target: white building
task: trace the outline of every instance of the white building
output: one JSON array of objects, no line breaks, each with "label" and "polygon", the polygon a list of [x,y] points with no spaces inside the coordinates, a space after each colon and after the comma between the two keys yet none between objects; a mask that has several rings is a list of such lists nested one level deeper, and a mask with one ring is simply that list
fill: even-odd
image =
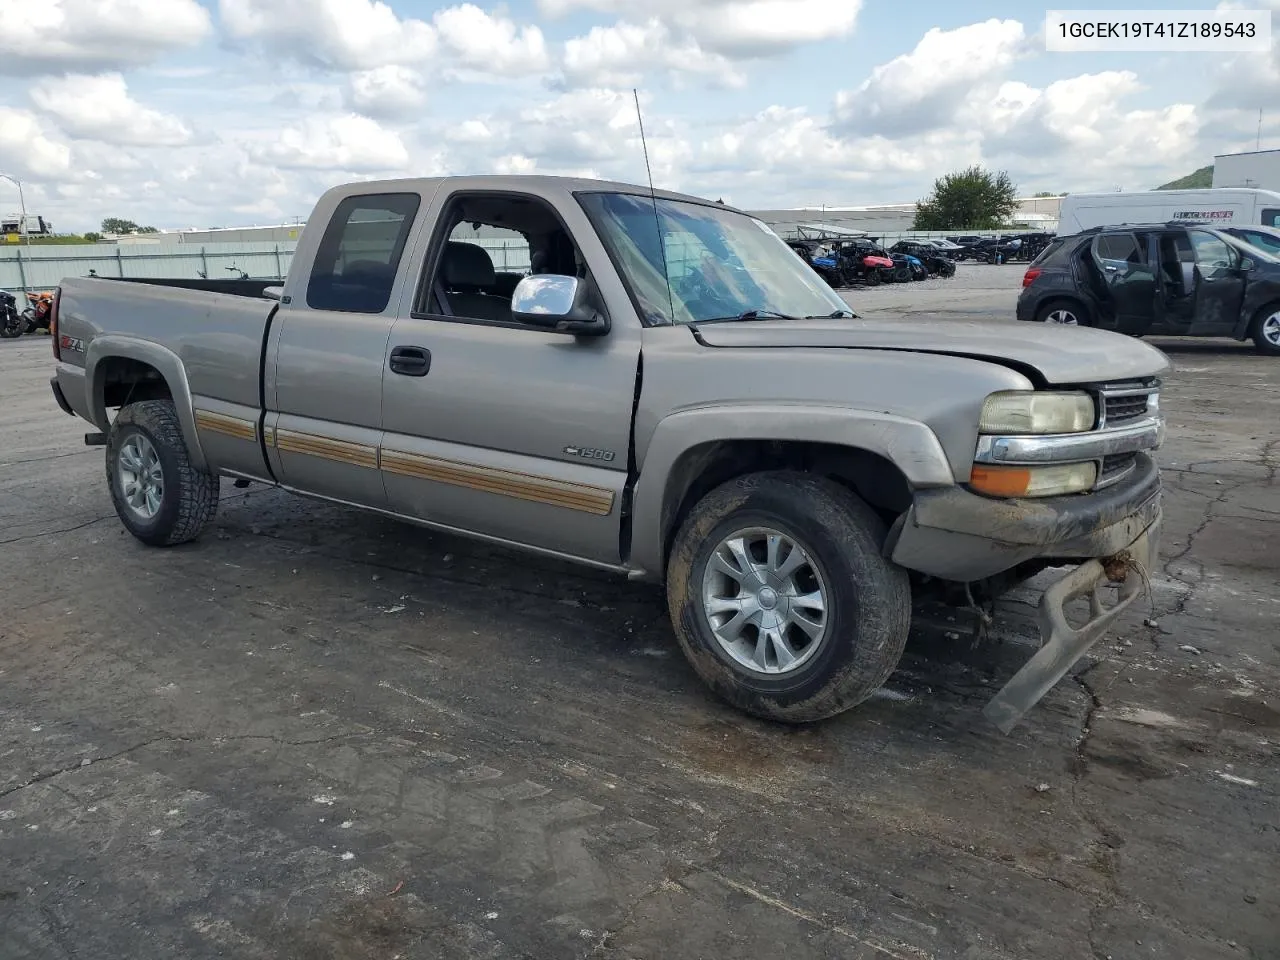
[{"label": "white building", "polygon": [[1273,149],[1221,155],[1215,157],[1212,186],[1216,188],[1228,187],[1261,189],[1280,192],[1280,150]]}]

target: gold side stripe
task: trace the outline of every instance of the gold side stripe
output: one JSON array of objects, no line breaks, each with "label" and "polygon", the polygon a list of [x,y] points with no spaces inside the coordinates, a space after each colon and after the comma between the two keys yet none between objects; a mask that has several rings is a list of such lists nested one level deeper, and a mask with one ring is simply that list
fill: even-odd
[{"label": "gold side stripe", "polygon": [[195,422],[197,429],[221,434],[242,440],[253,441],[257,438],[256,424],[252,421],[204,410],[195,410]]},{"label": "gold side stripe", "polygon": [[264,426],[263,434],[264,442],[267,446],[275,446],[276,433],[274,426]]},{"label": "gold side stripe", "polygon": [[414,454],[401,451],[383,450],[381,456],[381,468],[384,472],[433,481],[534,502],[538,502],[605,517],[613,510],[614,492],[607,489]]},{"label": "gold side stripe", "polygon": [[287,430],[275,429],[274,446],[279,450],[336,461],[370,469],[376,469],[378,464],[377,449],[371,446]]}]

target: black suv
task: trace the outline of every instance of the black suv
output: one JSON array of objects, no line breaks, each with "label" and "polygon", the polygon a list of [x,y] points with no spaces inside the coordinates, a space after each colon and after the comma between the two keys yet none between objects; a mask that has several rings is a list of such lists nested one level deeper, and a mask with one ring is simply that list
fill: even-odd
[{"label": "black suv", "polygon": [[1260,353],[1280,356],[1280,258],[1234,234],[1238,228],[1221,229],[1182,222],[1102,227],[1055,239],[1027,269],[1017,304],[1017,319],[1094,326],[1137,336],[1158,335],[1252,338]]}]

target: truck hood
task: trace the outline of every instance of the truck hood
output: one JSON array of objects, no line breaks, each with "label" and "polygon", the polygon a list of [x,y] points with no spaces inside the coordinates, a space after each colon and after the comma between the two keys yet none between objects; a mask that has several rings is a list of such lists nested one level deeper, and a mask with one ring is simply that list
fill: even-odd
[{"label": "truck hood", "polygon": [[715,348],[832,348],[899,351],[949,355],[992,362],[1016,369],[1051,386],[1157,376],[1169,369],[1169,361],[1161,351],[1138,340],[1119,334],[1087,328],[1009,321],[918,320],[866,320],[861,318],[807,321],[772,320],[694,325],[694,335],[702,345]]}]

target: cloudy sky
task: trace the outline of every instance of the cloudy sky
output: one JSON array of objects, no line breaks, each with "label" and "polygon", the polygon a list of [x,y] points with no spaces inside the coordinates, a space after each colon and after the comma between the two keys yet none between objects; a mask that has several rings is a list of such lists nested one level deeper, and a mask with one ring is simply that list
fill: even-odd
[{"label": "cloudy sky", "polygon": [[[631,87],[639,87],[657,184],[751,207],[915,201],[940,174],[976,161],[1008,170],[1023,191],[1148,188],[1212,161],[1213,154],[1254,148],[1260,107],[1265,107],[1262,146],[1280,147],[1280,55],[1045,53],[1042,8],[1033,2],[801,0],[525,0],[447,4],[418,0],[0,0],[0,171],[24,180],[29,211],[46,215],[62,230],[93,229],[104,216],[119,216],[165,228],[281,222],[306,216],[319,191],[337,182],[386,176],[508,172],[567,173],[644,181]],[[1204,9],[1208,4],[1127,0],[1126,8]],[[0,213],[17,208],[16,191],[0,180]],[[1235,5],[1280,10],[1280,0],[1245,0]]]}]

